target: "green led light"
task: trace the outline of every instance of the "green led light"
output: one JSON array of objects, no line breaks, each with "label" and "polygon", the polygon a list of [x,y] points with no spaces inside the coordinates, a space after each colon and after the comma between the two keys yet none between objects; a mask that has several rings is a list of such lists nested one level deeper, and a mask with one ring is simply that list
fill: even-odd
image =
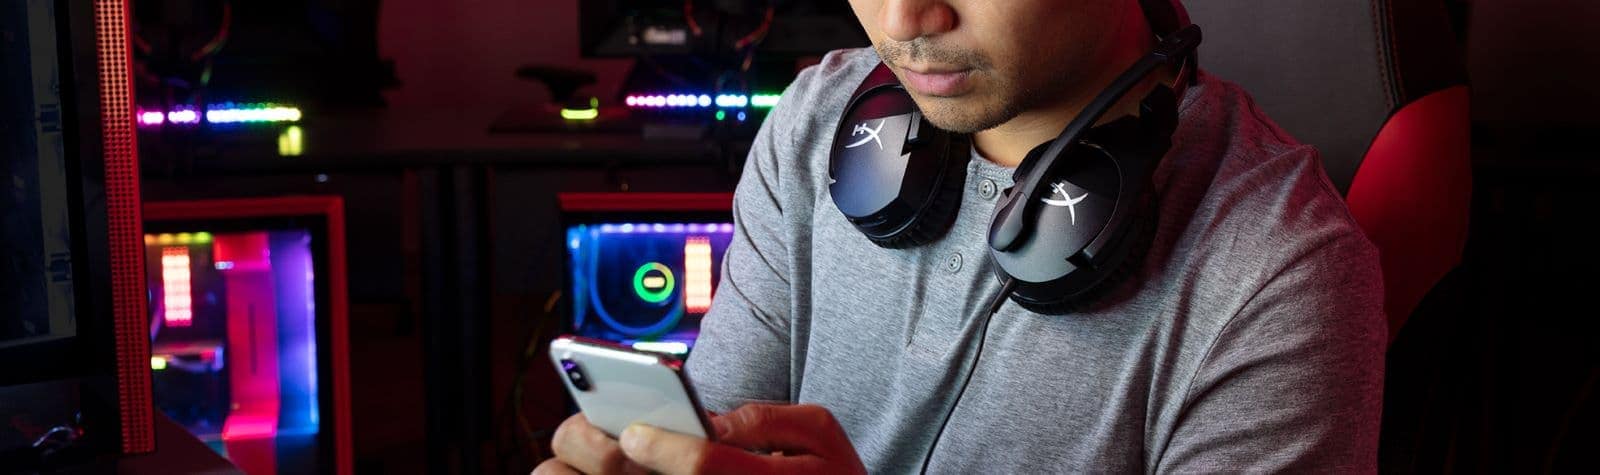
[{"label": "green led light", "polygon": [[278,138],[278,153],[282,156],[300,156],[303,152],[303,130],[298,125],[292,125],[284,129]]},{"label": "green led light", "polygon": [[152,370],[163,370],[167,368],[167,358],[160,356],[151,356],[150,361]]},{"label": "green led light", "polygon": [[591,109],[598,109],[598,98],[596,97],[591,96],[589,103]]},{"label": "green led light", "polygon": [[[675,287],[675,279],[670,269],[666,265],[656,262],[650,262],[639,267],[634,274],[633,285],[636,294],[643,300],[649,303],[660,303],[670,298]],[[660,279],[654,288],[647,288],[646,280]],[[660,273],[662,277],[646,277],[652,270]]]},{"label": "green led light", "polygon": [[725,120],[726,116],[726,112],[722,110],[718,110],[715,115],[716,120],[720,121]]},{"label": "green led light", "polygon": [[571,120],[592,120],[598,117],[599,114],[598,109],[570,109],[562,108],[560,114],[564,119]]},{"label": "green led light", "polygon": [[782,94],[756,94],[751,96],[750,101],[751,106],[755,108],[770,108],[777,104]]},{"label": "green led light", "polygon": [[176,236],[176,243],[186,245],[193,242],[193,238],[192,234],[188,233],[178,233]]},{"label": "green led light", "polygon": [[209,232],[200,232],[193,235],[193,242],[199,244],[206,244],[211,242],[213,237]]}]

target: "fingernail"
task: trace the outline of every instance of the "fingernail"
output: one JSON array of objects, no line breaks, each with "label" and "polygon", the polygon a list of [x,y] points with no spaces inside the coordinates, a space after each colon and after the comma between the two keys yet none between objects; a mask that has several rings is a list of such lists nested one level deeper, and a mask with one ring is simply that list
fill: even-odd
[{"label": "fingernail", "polygon": [[619,441],[622,448],[625,452],[635,452],[640,449],[643,441],[641,439],[647,436],[648,432],[648,428],[639,424],[631,424],[620,434]]}]

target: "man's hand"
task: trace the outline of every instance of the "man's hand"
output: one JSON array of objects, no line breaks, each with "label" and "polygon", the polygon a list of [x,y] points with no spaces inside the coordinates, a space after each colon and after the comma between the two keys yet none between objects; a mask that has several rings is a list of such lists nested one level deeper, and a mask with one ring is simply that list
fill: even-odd
[{"label": "man's hand", "polygon": [[570,417],[561,424],[553,435],[552,448],[555,457],[547,460],[534,469],[534,475],[548,475],[585,473],[591,474],[648,473],[644,468],[628,460],[619,447],[618,441],[590,423],[583,413],[578,413]]},{"label": "man's hand", "polygon": [[568,419],[557,432],[553,444],[557,457],[540,465],[535,474],[582,473],[630,473],[646,469],[667,474],[807,472],[865,474],[865,469],[843,430],[829,411],[817,405],[780,405],[750,404],[711,419],[718,436],[717,443],[644,425],[631,426],[621,434],[620,441],[613,441],[578,415]]},{"label": "man's hand", "polygon": [[709,473],[828,473],[865,474],[865,468],[843,430],[829,411],[817,405],[782,405],[748,404],[724,415],[711,418],[719,436],[716,443],[643,425],[632,425],[621,434],[620,445],[627,458],[649,469],[670,475]]}]

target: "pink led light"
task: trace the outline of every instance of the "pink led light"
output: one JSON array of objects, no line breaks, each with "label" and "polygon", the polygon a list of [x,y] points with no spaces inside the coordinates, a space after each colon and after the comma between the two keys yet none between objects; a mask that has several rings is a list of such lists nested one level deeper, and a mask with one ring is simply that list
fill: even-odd
[{"label": "pink led light", "polygon": [[163,248],[161,259],[162,268],[164,324],[174,327],[186,327],[191,325],[193,315],[191,291],[190,256],[187,246],[170,246]]},{"label": "pink led light", "polygon": [[277,419],[275,411],[246,411],[242,410],[229,415],[225,420],[222,436],[223,440],[230,440],[264,438],[275,437],[277,430]]},{"label": "pink led light", "polygon": [[165,118],[163,113],[158,111],[147,111],[139,113],[139,122],[143,125],[158,125],[163,123]]},{"label": "pink led light", "polygon": [[685,255],[685,275],[684,298],[686,312],[703,313],[709,310],[712,301],[711,270],[712,266],[711,259],[712,250],[709,239],[704,236],[694,236],[686,239],[684,251]]}]

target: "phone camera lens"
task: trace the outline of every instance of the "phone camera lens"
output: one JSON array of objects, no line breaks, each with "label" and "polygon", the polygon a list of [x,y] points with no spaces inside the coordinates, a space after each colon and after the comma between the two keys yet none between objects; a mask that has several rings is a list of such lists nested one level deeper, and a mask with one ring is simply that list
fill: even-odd
[{"label": "phone camera lens", "polygon": [[564,373],[566,377],[577,390],[582,391],[589,391],[591,386],[588,379],[580,367],[575,361],[568,359],[562,359],[560,362]]}]

